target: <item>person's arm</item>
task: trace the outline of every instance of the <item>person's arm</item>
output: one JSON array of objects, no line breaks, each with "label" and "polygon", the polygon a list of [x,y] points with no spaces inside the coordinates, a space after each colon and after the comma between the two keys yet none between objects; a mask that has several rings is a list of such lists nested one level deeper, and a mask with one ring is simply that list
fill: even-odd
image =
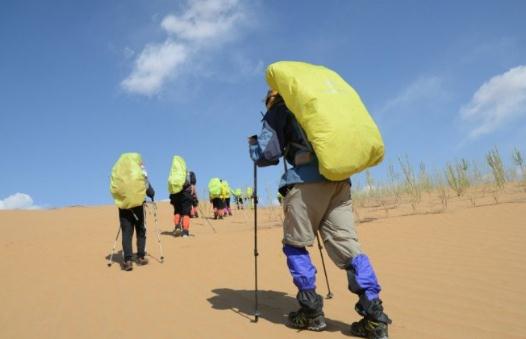
[{"label": "person's arm", "polygon": [[284,131],[286,122],[287,110],[285,105],[277,105],[270,110],[269,110],[263,119],[263,125],[261,133],[257,136],[253,136],[249,138],[249,146],[250,156],[257,166],[262,167],[279,164],[279,158],[283,155],[284,141]]},{"label": "person's arm", "polygon": [[147,184],[146,195],[151,198],[152,202],[154,200],[155,192],[155,191],[151,185],[148,179],[149,178],[145,178]]},{"label": "person's arm", "polygon": [[189,181],[191,189],[191,192],[192,196],[196,194],[195,186],[196,184],[196,176],[194,172],[192,171],[190,171],[189,174]]}]

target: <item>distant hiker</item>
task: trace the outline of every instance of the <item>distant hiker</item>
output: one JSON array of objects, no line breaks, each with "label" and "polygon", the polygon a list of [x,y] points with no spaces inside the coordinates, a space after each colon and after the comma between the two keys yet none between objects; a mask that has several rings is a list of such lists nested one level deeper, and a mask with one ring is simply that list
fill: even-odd
[{"label": "distant hiker", "polygon": [[225,202],[224,211],[224,215],[227,215],[232,216],[231,207],[230,208],[231,196],[231,192],[229,184],[226,180],[222,179],[221,182],[222,185],[221,190],[221,197],[224,201]]},{"label": "distant hiker", "polygon": [[[322,331],[326,326],[323,310],[323,299],[316,291],[316,270],[305,247],[312,246],[317,233],[320,233],[329,256],[338,267],[347,271],[348,289],[360,297],[355,309],[364,319],[351,325],[351,334],[368,338],[387,338],[390,319],[384,312],[379,294],[381,289],[370,261],[361,249],[353,222],[351,199],[350,174],[357,172],[348,170],[354,165],[360,170],[378,163],[383,156],[383,144],[371,121],[354,91],[335,73],[323,67],[296,62],[279,62],[267,68],[267,81],[271,87],[283,90],[287,96],[270,89],[265,100],[267,111],[263,119],[263,128],[260,135],[249,138],[251,159],[260,167],[278,164],[281,155],[293,168],[286,168],[278,189],[284,197],[284,228],[283,248],[294,283],[299,290],[297,297],[301,309],[288,315],[289,326],[296,328]],[[339,152],[353,153],[353,150],[366,158],[352,159],[350,166],[345,167],[340,164],[350,159],[342,156],[332,157]],[[356,136],[348,131],[356,125],[368,127],[357,130],[358,136],[363,139],[361,143],[352,140],[350,149],[345,140]],[[311,140],[336,144],[324,148]],[[342,114],[331,115],[331,110],[345,110]],[[329,158],[329,164],[320,162]],[[337,149],[339,144],[346,149]],[[293,114],[289,108],[296,108]],[[310,115],[303,116],[306,110]],[[310,141],[306,136],[313,136]]]},{"label": "distant hiker", "polygon": [[283,201],[283,197],[284,198],[282,194],[279,192],[277,194],[277,199],[279,204],[282,205]]},{"label": "distant hiker", "polygon": [[193,204],[193,198],[195,194],[196,177],[194,172],[187,170],[185,161],[182,157],[175,155],[172,160],[172,164],[168,180],[168,189],[170,193],[169,198],[174,210],[173,223],[174,221],[174,236],[189,237],[190,219]]},{"label": "distant hiker", "polygon": [[225,202],[222,198],[222,184],[219,178],[215,177],[210,180],[208,185],[209,193],[209,198],[211,203],[213,207],[214,219],[223,219],[225,206]]},{"label": "distant hiker", "polygon": [[244,198],[248,203],[249,207],[252,209],[254,208],[253,201],[253,189],[252,187],[248,187],[247,186],[246,191]]},{"label": "distant hiker", "polygon": [[240,209],[244,209],[243,193],[241,189],[239,188],[238,188],[233,191],[233,193],[236,205],[238,210]]},{"label": "distant hiker", "polygon": [[147,173],[144,167],[142,159],[139,153],[123,153],[113,167],[110,188],[112,194],[115,202],[119,209],[119,214],[120,226],[122,230],[122,244],[124,256],[124,260],[122,266],[123,270],[130,271],[133,269],[132,260],[133,255],[132,246],[132,239],[135,228],[137,235],[137,259],[136,261],[138,265],[146,265],[149,260],[145,257],[146,235],[146,229],[144,223],[144,212],[143,205],[147,195],[153,202],[155,193],[147,177]]}]

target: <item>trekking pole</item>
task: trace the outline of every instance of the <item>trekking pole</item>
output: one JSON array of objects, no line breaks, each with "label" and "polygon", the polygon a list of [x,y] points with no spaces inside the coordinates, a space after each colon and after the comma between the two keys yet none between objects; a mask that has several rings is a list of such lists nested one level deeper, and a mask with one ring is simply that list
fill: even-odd
[{"label": "trekking pole", "polygon": [[258,244],[257,239],[257,206],[258,202],[257,191],[257,167],[255,162],[254,165],[254,189],[253,193],[254,211],[254,249],[255,271],[255,303],[254,322],[258,322],[258,319],[260,315],[258,308],[258,273],[257,258],[259,254],[257,247]]},{"label": "trekking pole", "polygon": [[160,250],[160,262],[163,263],[164,259],[163,250],[160,238],[160,234],[158,224],[157,210],[157,206],[153,199],[152,198],[153,209],[154,219],[157,236],[159,246]]},{"label": "trekking pole", "polygon": [[112,261],[112,260],[115,250],[117,242],[119,236],[121,231],[121,227],[119,225],[118,230],[118,232],[115,238],[115,239],[112,250],[108,263],[107,262],[108,267],[111,267],[113,262]]},{"label": "trekking pole", "polygon": [[326,299],[330,299],[334,296],[333,295],[330,288],[329,281],[327,273],[323,255],[322,248],[323,248],[320,241],[319,233],[317,231],[316,233],[317,240],[318,244],[318,247],[320,251],[321,261],[322,259],[322,264],[324,272],[326,283],[328,289],[328,293],[326,297]]},{"label": "trekking pole", "polygon": [[203,219],[204,217],[205,222],[210,226],[214,233],[218,233],[217,232],[214,226],[210,223],[208,219],[202,211],[199,205],[198,204],[197,208],[202,217]]}]

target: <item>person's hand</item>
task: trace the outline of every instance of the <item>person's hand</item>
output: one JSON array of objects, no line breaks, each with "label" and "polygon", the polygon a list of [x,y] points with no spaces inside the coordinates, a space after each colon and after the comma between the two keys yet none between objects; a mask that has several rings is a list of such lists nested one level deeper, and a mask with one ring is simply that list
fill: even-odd
[{"label": "person's hand", "polygon": [[251,145],[257,144],[257,135],[253,135],[248,138],[248,143]]}]

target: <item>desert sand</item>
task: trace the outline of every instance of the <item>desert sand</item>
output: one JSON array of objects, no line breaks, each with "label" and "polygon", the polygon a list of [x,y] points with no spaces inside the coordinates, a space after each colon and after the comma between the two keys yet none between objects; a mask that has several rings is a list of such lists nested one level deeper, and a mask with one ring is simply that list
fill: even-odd
[{"label": "desert sand", "polygon": [[[254,302],[253,216],[251,211],[234,211],[235,215],[224,220],[192,219],[191,238],[175,238],[168,233],[172,230],[170,205],[163,201],[159,206],[159,225],[165,261],[161,263],[153,218],[149,215],[147,249],[150,255],[150,264],[126,273],[119,268],[120,253],[115,258],[118,262],[110,267],[106,265],[118,227],[117,209],[113,206],[73,207],[50,210],[22,211],[0,211],[0,301],[0,338],[325,338],[348,337],[348,325],[360,318],[354,311],[355,296],[347,290],[345,273],[335,267],[325,254],[328,274],[334,299],[324,301],[328,330],[320,333],[293,330],[285,326],[285,315],[296,308],[295,291],[281,248],[281,234],[279,209],[260,209],[259,246],[259,289],[261,318],[258,323],[251,322]],[[371,209],[369,218],[365,208],[360,209],[359,237],[363,247],[372,260],[383,288],[382,296],[386,311],[393,320],[390,338],[526,338],[526,200],[523,194],[496,204],[489,202],[473,207],[460,200],[441,212],[389,214]],[[327,292],[318,249],[314,247],[309,250],[318,269],[318,292],[324,296]]]}]

